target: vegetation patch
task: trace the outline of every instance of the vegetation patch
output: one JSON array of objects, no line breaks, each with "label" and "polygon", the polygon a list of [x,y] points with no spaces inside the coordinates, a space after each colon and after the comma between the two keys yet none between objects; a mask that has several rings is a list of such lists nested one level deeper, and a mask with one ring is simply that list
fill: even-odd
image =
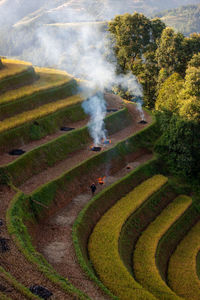
[{"label": "vegetation patch", "polygon": [[83,97],[79,94],[61,100],[54,103],[50,103],[26,112],[24,112],[13,117],[6,119],[0,123],[0,133],[22,125],[27,122],[33,121],[37,119],[57,111],[58,110],[62,109],[67,106],[73,105],[79,103],[83,101]]},{"label": "vegetation patch", "polygon": [[[24,182],[28,178],[40,172],[46,168],[50,167],[54,165],[59,161],[63,160],[71,153],[82,148],[91,141],[87,126],[67,133],[47,143],[36,148],[31,151],[26,153],[13,162],[9,164],[5,167],[13,183],[18,186]],[[124,109],[113,114],[107,116],[105,120],[106,126],[108,133],[112,133],[125,127],[129,124],[130,119],[128,111],[125,107]],[[20,174],[20,176],[17,175]]]},{"label": "vegetation patch", "polygon": [[73,105],[67,106],[52,113],[44,116],[40,118],[37,118],[37,121],[33,121],[27,122],[20,126],[9,130],[0,134],[0,153],[5,152],[10,150],[14,147],[18,147],[28,143],[34,140],[38,140],[47,135],[56,132],[62,126],[69,122],[74,122],[87,118],[81,106],[81,102]]},{"label": "vegetation patch", "polygon": [[200,222],[198,222],[189,232],[178,245],[175,251],[171,257],[169,262],[168,275],[168,281],[170,286],[175,292],[181,296],[186,299],[200,299],[200,285],[199,278],[196,269],[200,267],[196,265],[199,264],[198,258],[198,254],[200,250],[200,234],[199,236],[200,228]]},{"label": "vegetation patch", "polygon": [[142,234],[137,243],[134,253],[134,273],[137,280],[141,285],[152,293],[160,299],[180,299],[167,285],[160,276],[159,271],[156,265],[156,258],[157,254],[156,252],[159,242],[162,237],[167,231],[189,207],[192,203],[192,199],[186,196],[178,196],[168,207],[164,209],[162,213],[152,222]]},{"label": "vegetation patch", "polygon": [[91,260],[98,275],[103,283],[116,295],[120,298],[127,299],[140,298],[147,299],[156,299],[152,295],[143,289],[134,279],[127,270],[120,257],[118,249],[118,242],[121,230],[124,223],[127,219],[138,207],[167,182],[167,178],[161,175],[155,175],[155,176],[145,181],[138,186],[131,192],[116,203],[100,220],[95,227],[90,237],[88,247]]},{"label": "vegetation patch", "polygon": [[[75,79],[62,76],[64,78],[59,79],[55,78],[55,81],[50,80],[51,84],[50,84],[48,79],[44,78],[48,76],[52,76],[56,77],[57,75],[48,74],[42,75],[42,79],[41,77],[36,81],[31,86],[27,85],[21,88],[16,89],[11,91],[10,93],[16,92],[14,95],[15,99],[9,98],[6,104],[4,101],[6,97],[6,93],[4,93],[2,98],[0,102],[1,112],[0,119],[2,120],[9,117],[16,116],[16,114],[21,114],[22,112],[36,108],[47,103],[54,102],[73,95],[77,93],[78,89],[77,83]],[[24,93],[23,89],[27,89],[28,86],[29,88],[25,94]],[[40,84],[40,79],[43,83],[40,88]],[[38,88],[33,89],[35,84]],[[32,93],[30,92],[32,89]]]}]

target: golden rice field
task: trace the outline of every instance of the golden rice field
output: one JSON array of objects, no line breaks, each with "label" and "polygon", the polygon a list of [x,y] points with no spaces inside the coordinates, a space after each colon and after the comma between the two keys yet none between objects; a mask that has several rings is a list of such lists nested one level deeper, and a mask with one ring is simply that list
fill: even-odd
[{"label": "golden rice field", "polygon": [[9,102],[17,100],[19,98],[31,95],[31,94],[45,90],[49,88],[53,88],[57,86],[59,86],[68,82],[72,79],[66,72],[60,72],[56,70],[49,69],[43,68],[35,68],[36,71],[40,78],[31,84],[30,85],[26,85],[17,89],[8,91],[2,95],[1,94],[0,101],[0,105],[5,104]]},{"label": "golden rice field", "polygon": [[156,252],[159,242],[163,236],[167,231],[182,215],[192,203],[192,199],[189,197],[180,195],[176,198],[168,207],[164,209],[160,215],[152,222],[142,234],[137,243],[134,253],[133,263],[134,273],[138,282],[145,288],[155,295],[159,299],[182,299],[173,292],[162,279],[158,269],[156,265]]},{"label": "golden rice field", "polygon": [[66,107],[72,105],[82,102],[84,99],[82,95],[80,94],[76,94],[78,95],[71,96],[56,102],[47,104],[35,109],[28,111],[22,113],[10,118],[8,118],[2,121],[0,121],[0,133],[8,130],[14,128],[23,124],[45,116],[56,111]]},{"label": "golden rice field", "polygon": [[98,275],[103,283],[117,296],[121,299],[129,300],[132,299],[157,299],[147,291],[139,284],[135,280],[130,274],[122,262],[118,249],[118,242],[121,230],[123,225],[132,213],[144,203],[151,195],[162,187],[166,183],[168,179],[161,175],[155,175],[138,186],[131,192],[120,200],[110,209],[109,209],[96,225],[90,237],[88,246],[90,258]]},{"label": "golden rice field", "polygon": [[169,262],[168,275],[168,279],[170,287],[178,294],[183,296],[186,299],[192,299],[196,300],[200,299],[200,282],[199,278],[197,274],[197,256],[200,250],[200,222],[198,222],[189,232],[185,237],[179,244],[177,248],[171,257]]},{"label": "golden rice field", "polygon": [[19,61],[12,60],[2,59],[2,64],[3,62],[4,67],[0,72],[0,80],[2,80],[7,77],[12,76],[13,76],[27,70],[31,65],[30,63],[27,63]]}]

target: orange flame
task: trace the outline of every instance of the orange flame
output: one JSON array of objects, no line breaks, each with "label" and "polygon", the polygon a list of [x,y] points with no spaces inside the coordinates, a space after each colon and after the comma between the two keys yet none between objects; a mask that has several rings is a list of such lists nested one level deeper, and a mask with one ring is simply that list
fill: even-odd
[{"label": "orange flame", "polygon": [[102,185],[106,182],[105,181],[106,176],[102,177],[99,177],[98,179],[98,183]]}]

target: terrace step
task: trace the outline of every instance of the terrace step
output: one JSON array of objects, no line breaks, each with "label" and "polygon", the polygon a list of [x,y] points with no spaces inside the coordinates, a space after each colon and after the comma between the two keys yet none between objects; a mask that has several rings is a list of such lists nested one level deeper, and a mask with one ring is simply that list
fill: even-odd
[{"label": "terrace step", "polygon": [[14,90],[22,86],[29,84],[33,82],[37,79],[37,76],[31,64],[26,62],[8,59],[2,59],[3,64],[3,68],[1,69],[0,70],[0,94],[4,93],[8,90]]},{"label": "terrace step", "polygon": [[185,299],[189,299],[196,300],[200,299],[199,262],[200,240],[200,222],[198,222],[189,232],[179,244],[171,257],[169,262],[168,273],[168,281],[169,285],[177,294],[181,296]]},{"label": "terrace step", "polygon": [[167,285],[160,275],[159,270],[156,264],[157,253],[157,249],[160,241],[173,224],[185,213],[192,203],[192,199],[186,196],[178,196],[168,207],[164,209],[162,213],[152,222],[142,234],[137,243],[135,248],[133,262],[133,268],[136,280],[145,288],[159,299],[182,299],[171,290]]},{"label": "terrace step", "polygon": [[[111,299],[97,286],[96,286],[94,282],[88,278],[80,266],[75,255],[71,233],[74,221],[78,214],[91,199],[92,195],[82,191],[81,194],[75,196],[69,204],[50,217],[39,223],[36,231],[34,231],[34,244],[37,245],[37,249],[53,267],[56,271],[64,277],[69,278],[71,283],[83,291],[92,299]],[[96,193],[99,193],[113,184],[132,171],[146,161],[150,160],[153,156],[150,154],[146,154],[141,152],[141,154],[135,152],[135,155],[129,163],[129,170],[126,165],[115,173],[107,176],[103,185],[97,184],[97,188]],[[84,186],[90,187],[90,178]],[[99,171],[96,169],[96,176]],[[94,177],[92,181],[96,181]],[[87,284],[83,284],[83,282],[87,282]]]},{"label": "terrace step", "polygon": [[[0,268],[0,299],[10,299],[10,297],[15,300],[15,299],[20,300],[29,299],[33,300],[38,299],[38,300],[42,298],[40,298],[34,295],[24,286],[17,281],[11,274],[7,272],[1,267]],[[1,294],[2,292],[2,296]]]},{"label": "terrace step", "polygon": [[17,127],[22,126],[26,123],[31,122],[55,112],[66,107],[77,104],[83,101],[84,97],[80,94],[72,96],[70,96],[61,100],[55,101],[55,103],[51,103],[45,104],[37,108],[27,111],[24,112],[13,117],[3,120],[0,124],[0,134],[9,130]]},{"label": "terrace step", "polygon": [[2,94],[0,101],[0,120],[2,121],[8,118],[18,115],[19,119],[21,113],[30,110],[34,109],[42,105],[60,100],[73,95],[77,93],[77,89],[78,85],[75,79],[66,73],[61,71],[59,72],[56,70],[35,68],[37,75],[39,79],[33,82],[32,84],[21,87],[14,90],[8,91]]},{"label": "terrace step", "polygon": [[103,283],[105,285],[117,296],[122,299],[156,299],[154,296],[139,284],[134,279],[127,270],[122,261],[118,249],[118,243],[122,227],[131,214],[141,206],[149,197],[163,186],[167,182],[167,178],[161,175],[156,175],[142,183],[126,196],[117,202],[112,208],[108,210],[96,225],[90,237],[88,246],[90,258],[98,275]]},{"label": "terrace step", "polygon": [[[8,239],[9,251],[8,251],[0,255],[0,264],[3,269],[7,272],[7,280],[10,274],[12,275],[11,280],[14,284],[14,285],[23,290],[23,286],[27,287],[26,288],[25,299],[38,299],[34,294],[33,298],[31,292],[28,298],[27,294],[27,290],[33,285],[39,285],[44,287],[51,291],[56,299],[75,299],[68,292],[61,289],[54,283],[53,283],[41,272],[31,263],[23,256],[23,251],[26,251],[26,246],[21,253],[15,243],[15,239],[12,237],[17,229],[17,226],[11,230],[9,223],[9,210],[7,211],[8,208],[15,199],[17,195],[12,189],[6,186],[2,186],[0,196],[1,209],[0,212],[0,218],[4,220],[6,219],[6,224],[1,229],[1,234],[4,238]],[[15,219],[15,225],[19,223],[18,215]],[[7,228],[10,230],[8,234]],[[23,299],[22,295],[19,299]],[[16,281],[14,283],[14,277]]]}]

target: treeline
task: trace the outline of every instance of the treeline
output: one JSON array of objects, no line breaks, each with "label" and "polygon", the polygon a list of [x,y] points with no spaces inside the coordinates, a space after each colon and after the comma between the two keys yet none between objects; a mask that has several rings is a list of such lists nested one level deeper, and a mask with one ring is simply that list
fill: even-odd
[{"label": "treeline", "polygon": [[200,32],[200,4],[196,4],[198,5],[192,5],[182,6],[176,9],[167,10],[156,14],[155,17],[161,18],[163,22],[165,22],[168,26],[172,26],[174,28],[178,31],[183,33],[183,34],[188,36],[191,33],[196,32]]},{"label": "treeline", "polygon": [[109,23],[109,30],[112,35],[113,48],[118,62],[118,73],[126,73],[131,71],[136,76],[143,87],[145,105],[155,111],[163,134],[157,143],[155,149],[161,156],[172,173],[183,176],[190,180],[200,180],[200,162],[199,158],[200,154],[200,34],[195,33],[186,38],[182,33],[177,33],[171,28],[166,28],[164,23],[158,19],[151,20],[140,14],[135,13],[134,15],[127,14],[117,17]]}]

